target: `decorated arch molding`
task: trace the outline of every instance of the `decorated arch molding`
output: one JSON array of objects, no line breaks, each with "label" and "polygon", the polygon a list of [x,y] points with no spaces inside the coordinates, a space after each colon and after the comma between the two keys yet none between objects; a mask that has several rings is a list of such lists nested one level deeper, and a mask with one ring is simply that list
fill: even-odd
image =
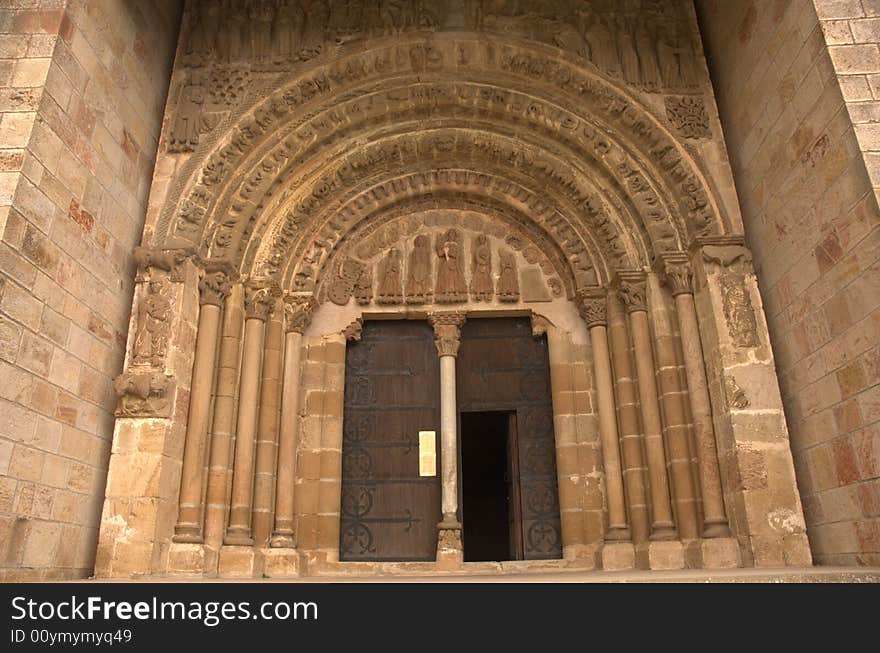
[{"label": "decorated arch molding", "polygon": [[[179,84],[178,111],[169,131],[168,148],[183,152],[162,208],[148,235],[153,247],[197,247],[204,258],[229,261],[245,276],[272,277],[287,290],[314,291],[339,247],[370,222],[383,223],[405,211],[447,206],[487,212],[524,227],[549,255],[548,264],[569,298],[578,287],[606,284],[618,269],[646,268],[657,256],[684,251],[695,238],[735,233],[712,189],[712,183],[682,133],[663,119],[650,89],[615,78],[580,54],[533,41],[493,34],[417,30],[383,38],[335,44],[333,57],[318,55],[283,72],[196,60]],[[195,96],[203,98],[197,116],[186,111]]]}]

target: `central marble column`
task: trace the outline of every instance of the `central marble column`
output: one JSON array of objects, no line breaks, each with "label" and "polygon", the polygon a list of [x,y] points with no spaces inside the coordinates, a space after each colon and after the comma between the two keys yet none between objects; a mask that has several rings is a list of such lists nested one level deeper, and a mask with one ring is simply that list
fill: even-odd
[{"label": "central marble column", "polygon": [[429,320],[434,330],[436,347],[440,358],[441,392],[441,426],[442,520],[438,525],[438,538],[437,561],[460,562],[464,559],[461,536],[461,524],[458,519],[457,440],[456,369],[456,358],[460,343],[460,330],[465,320],[465,314],[461,312],[429,314]]}]

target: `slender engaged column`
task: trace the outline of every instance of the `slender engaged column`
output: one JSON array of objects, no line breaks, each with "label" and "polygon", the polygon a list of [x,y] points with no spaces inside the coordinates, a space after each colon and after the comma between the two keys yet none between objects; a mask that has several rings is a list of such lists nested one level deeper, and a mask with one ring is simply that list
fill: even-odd
[{"label": "slender engaged column", "polygon": [[650,540],[668,540],[677,538],[672,512],[657,391],[648,320],[644,281],[623,280],[620,284],[619,293],[629,315],[632,328],[633,345],[646,453],[653,516]]},{"label": "slender engaged column", "polygon": [[260,399],[259,423],[255,458],[253,512],[252,524],[254,541],[257,546],[265,546],[268,541],[272,526],[272,512],[274,504],[274,493],[279,424],[280,394],[283,348],[283,310],[278,297],[274,301],[266,327],[264,347]]},{"label": "slender engaged column", "polygon": [[232,450],[235,407],[235,393],[239,375],[240,352],[243,326],[243,290],[241,284],[235,284],[225,304],[214,406],[206,501],[205,542],[210,548],[218,549],[222,542],[229,506],[229,484],[231,476],[230,458]]},{"label": "slender engaged column", "polygon": [[603,464],[607,493],[609,524],[605,539],[611,541],[623,541],[631,539],[631,533],[627,523],[622,475],[611,366],[609,356],[607,330],[606,292],[600,288],[595,291],[580,293],[578,297],[580,312],[586,323],[590,333],[593,355],[593,362],[598,400],[600,435],[602,444]]},{"label": "slender engaged column", "polygon": [[441,422],[442,520],[438,527],[438,557],[442,549],[451,550],[461,550],[461,525],[458,519],[457,442],[456,367],[455,362],[460,343],[460,329],[466,319],[464,313],[454,312],[450,313],[436,313],[429,316],[430,322],[434,329],[436,348],[440,357],[441,393]]},{"label": "slender engaged column", "polygon": [[245,312],[246,316],[238,417],[236,433],[230,518],[224,541],[226,545],[252,545],[251,524],[251,513],[253,493],[254,450],[257,424],[257,411],[260,388],[260,372],[262,359],[265,323],[272,305],[272,299],[268,289],[245,288]]},{"label": "slender engaged column", "polygon": [[655,274],[650,277],[650,295],[658,301],[652,301],[651,309],[654,329],[654,348],[662,407],[662,415],[665,432],[669,469],[672,482],[672,494],[679,533],[683,539],[695,539],[699,537],[699,529],[692,446],[689,440],[689,416],[680,359],[677,350],[677,345],[669,309]]},{"label": "slender engaged column", "polygon": [[698,453],[700,484],[703,501],[703,523],[702,536],[706,538],[729,537],[730,532],[724,506],[709,394],[696,310],[694,302],[692,273],[687,263],[667,264],[666,273],[674,298],[678,317],[691,410]]},{"label": "slender engaged column", "polygon": [[295,521],[294,496],[296,449],[298,437],[298,419],[300,384],[300,364],[303,333],[307,327],[316,304],[310,296],[307,301],[301,302],[293,301],[289,299],[285,301],[285,321],[286,325],[280,435],[277,468],[277,480],[275,514],[275,521],[270,546],[277,548],[291,548],[295,546]]},{"label": "slender engaged column", "polygon": [[203,543],[203,531],[202,527],[203,507],[202,497],[204,481],[204,469],[206,462],[207,438],[216,353],[222,303],[230,288],[228,277],[224,272],[209,272],[199,281],[200,306],[188,419],[185,439],[181,479],[178,520],[175,526],[173,540],[177,542]]},{"label": "slender engaged column", "polygon": [[632,366],[625,315],[617,297],[610,294],[607,299],[608,331],[611,339],[612,361],[617,388],[619,432],[624,466],[624,481],[632,531],[633,541],[639,543],[646,541],[649,535],[648,516],[645,482],[645,469],[642,452],[641,434],[638,410],[633,381]]}]

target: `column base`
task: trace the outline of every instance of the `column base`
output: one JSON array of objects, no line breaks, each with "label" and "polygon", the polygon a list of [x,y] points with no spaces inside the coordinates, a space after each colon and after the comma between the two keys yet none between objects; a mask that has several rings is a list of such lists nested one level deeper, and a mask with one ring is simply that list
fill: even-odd
[{"label": "column base", "polygon": [[172,542],[194,544],[202,544],[204,541],[200,525],[196,524],[185,524],[175,524],[174,533],[172,537]]},{"label": "column base", "polygon": [[299,552],[294,549],[288,548],[269,548],[261,551],[264,561],[263,576],[271,578],[288,578],[299,577],[301,568]]},{"label": "column base", "polygon": [[206,574],[208,559],[206,548],[203,544],[172,542],[169,547],[167,573],[171,576],[201,576]]},{"label": "column base", "polygon": [[705,539],[720,538],[731,538],[731,533],[727,521],[707,522],[704,522],[702,536]]},{"label": "column base", "polygon": [[254,541],[251,535],[250,529],[246,529],[232,528],[233,529],[228,529],[222,543],[227,546],[242,546],[253,547]]},{"label": "column base", "polygon": [[658,541],[670,541],[678,539],[678,534],[673,524],[665,522],[657,522],[652,525],[652,531],[648,539],[653,542]]},{"label": "column base", "polygon": [[625,526],[610,526],[605,536],[605,541],[624,542],[631,541],[631,531],[629,527]]},{"label": "column base", "polygon": [[629,542],[613,542],[604,544],[601,553],[601,566],[604,571],[617,571],[635,569],[635,548],[633,544]]},{"label": "column base", "polygon": [[723,538],[704,539],[701,543],[701,547],[702,567],[707,569],[718,568],[737,568],[742,566],[741,555],[740,548],[736,539],[731,537]]},{"label": "column base", "polygon": [[276,531],[272,536],[268,545],[272,548],[295,548],[296,544],[292,531],[290,532]]},{"label": "column base", "polygon": [[463,548],[461,534],[461,526],[460,522],[446,521],[438,523],[438,542],[436,558],[439,569],[450,569],[460,567],[463,563]]},{"label": "column base", "polygon": [[642,566],[651,570],[679,570],[685,568],[685,554],[683,542],[677,541],[651,541],[645,544],[639,545],[637,552],[637,557]]},{"label": "column base", "polygon": [[254,578],[262,575],[262,565],[263,557],[254,547],[232,546],[224,546],[220,548],[218,564],[218,573],[221,578]]}]

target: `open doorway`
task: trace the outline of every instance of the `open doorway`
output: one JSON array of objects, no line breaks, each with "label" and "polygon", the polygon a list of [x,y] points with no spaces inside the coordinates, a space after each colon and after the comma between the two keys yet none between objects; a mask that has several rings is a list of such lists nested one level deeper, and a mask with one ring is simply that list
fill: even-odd
[{"label": "open doorway", "polygon": [[520,540],[518,483],[515,411],[488,411],[484,412],[465,412],[461,414],[462,511],[464,557],[465,562],[478,561],[500,561],[522,558],[522,544]]}]

